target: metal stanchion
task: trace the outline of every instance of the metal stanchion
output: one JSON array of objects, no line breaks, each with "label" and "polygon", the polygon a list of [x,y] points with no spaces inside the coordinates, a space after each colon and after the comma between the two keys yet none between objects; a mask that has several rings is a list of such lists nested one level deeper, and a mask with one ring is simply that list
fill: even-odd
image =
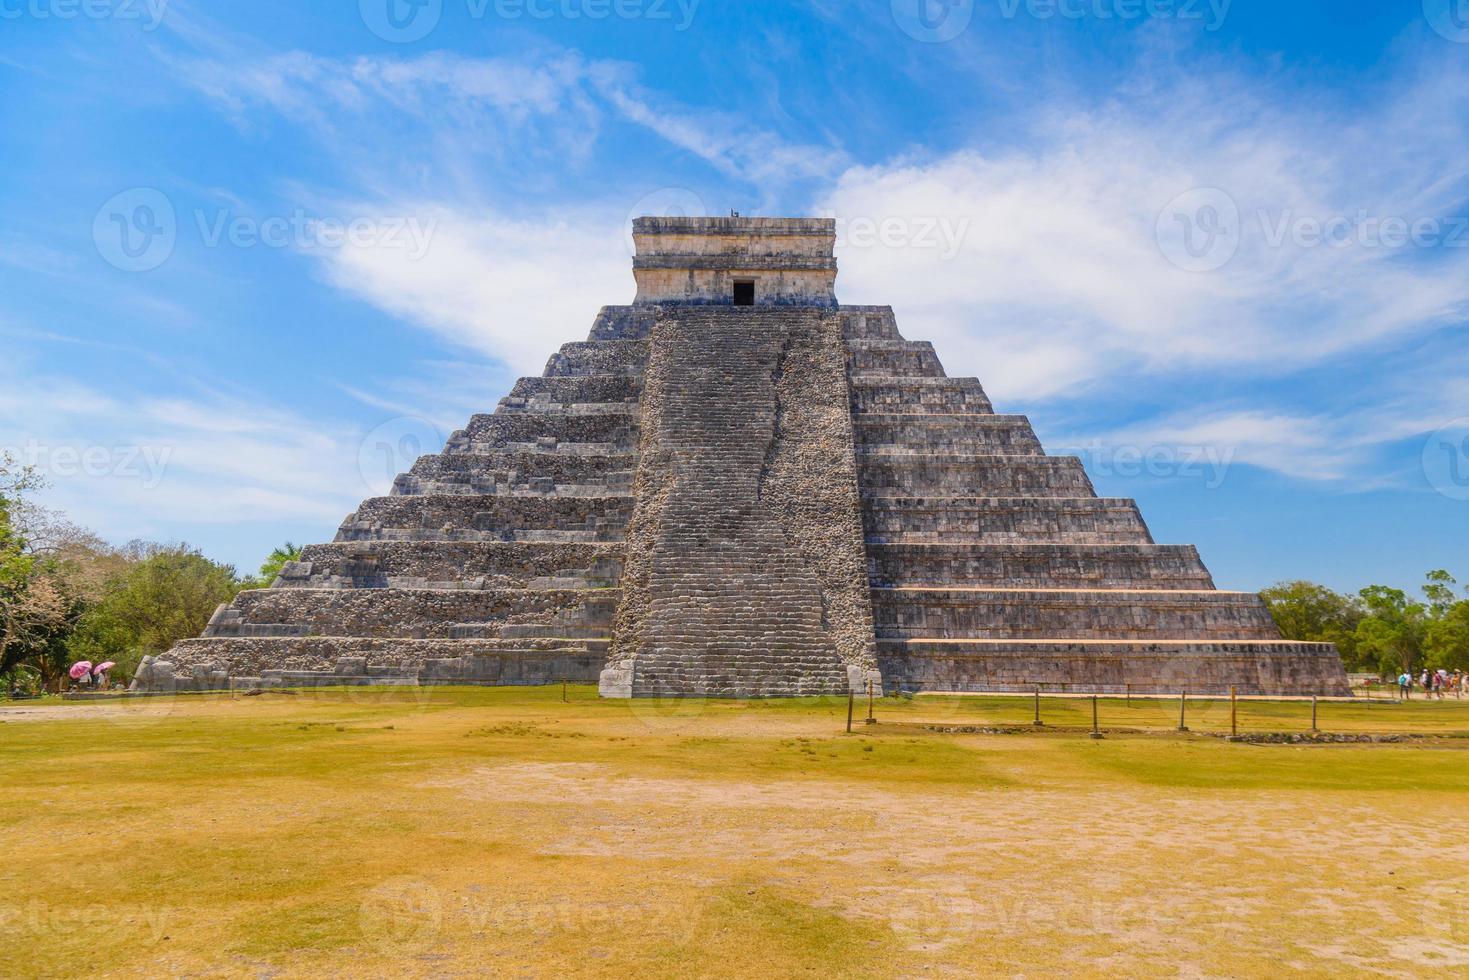
[{"label": "metal stanchion", "polygon": [[1231,700],[1231,736],[1238,736],[1237,697],[1237,688],[1232,686],[1230,694]]},{"label": "metal stanchion", "polygon": [[846,732],[850,734],[852,732],[854,708],[854,693],[849,687],[849,697]]},{"label": "metal stanchion", "polygon": [[1092,699],[1093,705],[1093,729],[1090,737],[1093,739],[1101,739],[1104,737],[1101,732],[1099,725],[1099,702],[1098,695],[1094,694]]},{"label": "metal stanchion", "polygon": [[1178,729],[1179,732],[1189,732],[1186,722],[1187,691],[1181,692],[1180,709],[1180,717]]},{"label": "metal stanchion", "polygon": [[868,725],[876,725],[874,699],[875,694],[873,682],[869,679],[867,682],[867,690],[869,702],[869,711],[866,723]]},{"label": "metal stanchion", "polygon": [[1041,689],[1038,684],[1035,689],[1034,702],[1035,713],[1033,725],[1036,727],[1044,727],[1044,723],[1041,718]]},{"label": "metal stanchion", "polygon": [[1312,732],[1315,733],[1319,732],[1318,721],[1318,697],[1313,694],[1312,701]]}]

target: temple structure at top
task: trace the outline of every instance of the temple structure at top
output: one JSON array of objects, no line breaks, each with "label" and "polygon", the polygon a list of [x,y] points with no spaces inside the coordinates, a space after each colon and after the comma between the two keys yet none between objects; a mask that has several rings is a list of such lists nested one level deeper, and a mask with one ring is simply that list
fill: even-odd
[{"label": "temple structure at top", "polygon": [[671,217],[636,219],[633,234],[636,250],[634,273],[638,289],[635,305],[696,304],[735,306],[836,306],[835,222],[831,220],[736,217],[725,219]]},{"label": "temple structure at top", "polygon": [[312,546],[268,589],[244,593],[216,613],[205,634],[143,664],[137,686],[154,690],[334,684],[599,684],[607,697],[812,695],[865,691],[1015,691],[1310,695],[1349,693],[1345,673],[1333,646],[1284,641],[1258,595],[1218,590],[1194,547],[1156,543],[1133,500],[1099,498],[1078,458],[1047,455],[1026,417],[996,413],[978,379],[948,376],[930,344],[903,338],[891,308],[837,304],[834,221],[735,217],[637,219],[634,305],[602,308],[587,341],[563,346],[540,377],[521,379],[493,413],[475,416],[438,454],[420,458],[385,497],[369,499],[345,520],[333,542]]}]

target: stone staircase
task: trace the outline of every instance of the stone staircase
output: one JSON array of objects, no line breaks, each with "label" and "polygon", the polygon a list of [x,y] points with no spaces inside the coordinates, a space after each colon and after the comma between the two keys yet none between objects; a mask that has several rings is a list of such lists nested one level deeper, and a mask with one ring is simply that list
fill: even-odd
[{"label": "stone staircase", "polygon": [[[607,689],[637,697],[664,695],[734,696],[836,694],[848,690],[850,660],[873,660],[866,597],[839,318],[814,308],[665,309],[657,319],[647,381],[644,442],[637,488],[639,510],[630,533],[630,603],[621,617]],[[851,613],[834,625],[827,604],[846,600],[861,622],[855,630]]]},{"label": "stone staircase", "polygon": [[1238,689],[1243,693],[1347,693],[1338,658],[1328,645],[1285,643],[1258,596],[1218,591],[1193,547],[1156,545],[1133,501],[1099,499],[1077,458],[1047,456],[1026,418],[995,414],[977,379],[947,379],[930,345],[903,340],[889,307],[842,307],[852,389],[852,410],[880,669],[890,689],[969,691],[1178,692]]}]

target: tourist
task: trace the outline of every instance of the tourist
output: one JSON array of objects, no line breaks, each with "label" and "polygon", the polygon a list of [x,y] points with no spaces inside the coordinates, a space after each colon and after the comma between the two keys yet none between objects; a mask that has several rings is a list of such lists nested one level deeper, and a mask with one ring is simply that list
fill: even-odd
[{"label": "tourist", "polygon": [[1411,676],[1405,668],[1400,674],[1397,681],[1399,690],[1400,698],[1404,700],[1408,700],[1410,696],[1410,690],[1412,682]]}]

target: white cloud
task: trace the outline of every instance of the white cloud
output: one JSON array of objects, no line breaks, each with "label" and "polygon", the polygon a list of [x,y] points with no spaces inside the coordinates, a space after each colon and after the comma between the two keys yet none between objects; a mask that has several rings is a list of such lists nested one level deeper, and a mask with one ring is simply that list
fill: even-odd
[{"label": "white cloud", "polygon": [[183,525],[241,524],[249,522],[310,521],[332,528],[371,492],[358,473],[359,432],[269,407],[256,400],[133,397],[121,391],[102,391],[33,371],[14,369],[0,374],[0,450],[10,451],[22,464],[33,464],[50,485],[43,500],[115,540],[162,534]]},{"label": "white cloud", "polygon": [[423,256],[415,259],[408,250],[367,245],[315,252],[330,283],[435,333],[450,342],[501,360],[521,374],[540,374],[549,356],[567,340],[584,339],[600,306],[630,302],[634,289],[629,258],[622,244],[622,217],[591,213],[579,220],[518,221],[487,213],[471,214],[441,206],[406,207],[386,209],[428,215],[435,224],[431,242]]},{"label": "white cloud", "polygon": [[[1039,400],[1146,373],[1225,370],[1256,378],[1309,367],[1331,357],[1427,332],[1469,315],[1469,246],[1431,255],[1413,248],[1272,247],[1267,233],[1282,217],[1326,219],[1334,215],[1427,218],[1461,215],[1469,192],[1469,133],[1461,122],[1469,105],[1469,71],[1448,63],[1393,82],[1392,97],[1349,125],[1308,99],[1278,110],[1285,99],[1224,75],[1186,80],[1167,74],[1127,101],[1047,119],[1030,148],[991,153],[970,150],[849,169],[818,205],[847,222],[897,220],[913,227],[932,217],[969,230],[957,255],[948,259],[941,248],[845,246],[839,292],[846,301],[895,304],[910,335],[938,340],[956,369],[978,371],[1001,400]],[[1195,188],[1222,188],[1242,215],[1238,253],[1218,272],[1187,272],[1166,259],[1155,234],[1160,213],[1177,195]]]}]

